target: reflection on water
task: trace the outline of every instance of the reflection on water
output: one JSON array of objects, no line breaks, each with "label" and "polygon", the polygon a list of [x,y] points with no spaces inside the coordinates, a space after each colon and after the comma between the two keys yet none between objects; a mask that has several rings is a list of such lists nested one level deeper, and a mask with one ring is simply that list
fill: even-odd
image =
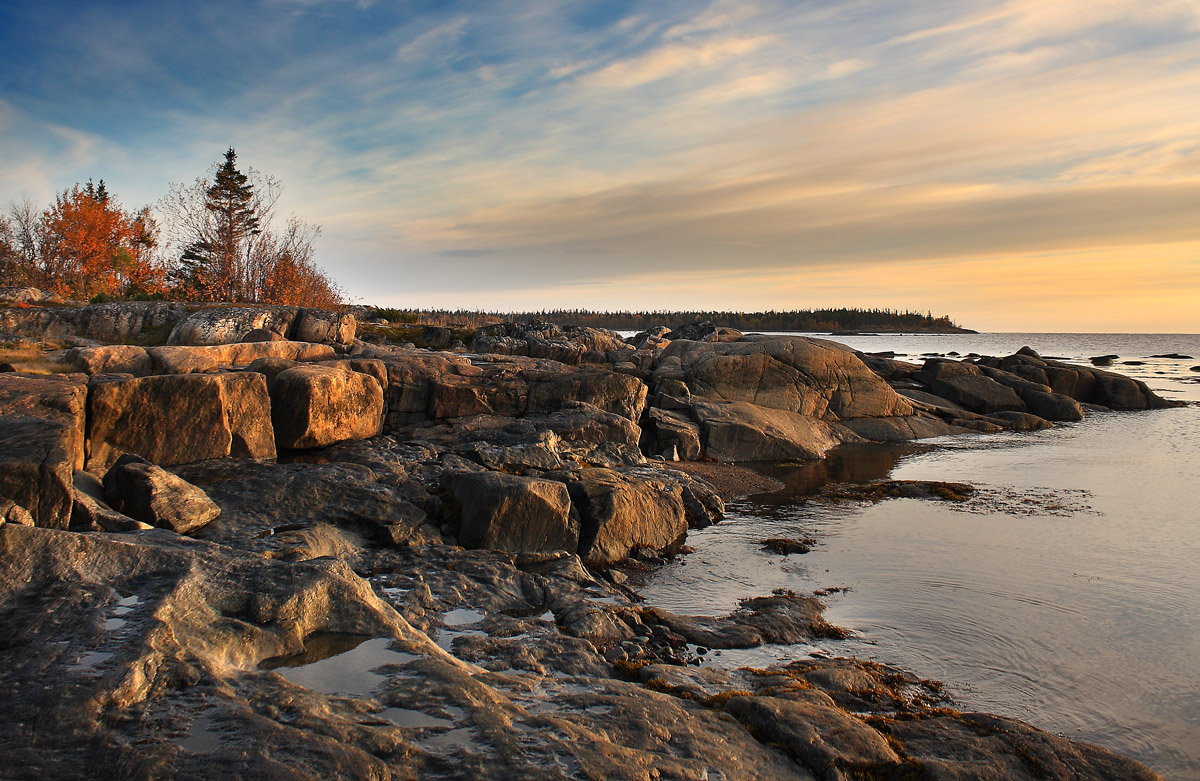
[{"label": "reflection on water", "polygon": [[754,469],[783,483],[785,488],[761,498],[763,503],[778,503],[813,495],[829,482],[854,483],[866,483],[886,478],[901,458],[908,455],[929,450],[929,445],[905,443],[890,445],[865,444],[861,445],[845,445],[831,452],[824,460],[812,463],[768,464],[755,464]]},{"label": "reflection on water", "polygon": [[417,659],[417,655],[392,649],[390,637],[369,639],[363,636],[339,633],[318,633],[306,638],[304,653],[266,660],[260,665],[264,669],[275,670],[292,683],[324,694],[340,694],[358,697],[368,697],[387,677],[374,671],[386,665],[402,665]]},{"label": "reflection on water", "polygon": [[[944,439],[931,448],[858,447],[836,451],[826,464],[771,468],[770,475],[786,483],[785,491],[730,503],[727,521],[688,535],[695,552],[655,573],[642,589],[649,603],[689,614],[724,614],[744,598],[784,587],[804,592],[844,585],[850,592],[827,597],[829,620],[855,632],[849,641],[821,641],[828,653],[878,659],[945,682],[962,707],[1011,715],[1058,733],[1095,742],[1145,762],[1169,778],[1200,780],[1200,557],[1194,492],[1200,468],[1200,406],[1153,412],[1091,415],[1085,422],[1040,432]],[[827,481],[867,482],[883,478],[970,482],[988,505],[901,499],[872,504],[813,500]],[[815,537],[819,542],[809,554],[785,557],[762,550],[759,541],[769,537]],[[1177,352],[1200,355],[1195,337],[1156,349],[1133,338],[1109,340],[1131,355]],[[1150,383],[1176,398],[1200,398],[1200,385],[1169,378]],[[1076,358],[1097,347],[1096,340],[1085,345],[1052,344],[1041,351]],[[942,343],[966,355],[972,347]],[[813,652],[808,646],[794,648],[796,657]],[[784,649],[770,649],[771,656],[787,659]],[[1169,371],[1154,364],[1130,369]]]}]

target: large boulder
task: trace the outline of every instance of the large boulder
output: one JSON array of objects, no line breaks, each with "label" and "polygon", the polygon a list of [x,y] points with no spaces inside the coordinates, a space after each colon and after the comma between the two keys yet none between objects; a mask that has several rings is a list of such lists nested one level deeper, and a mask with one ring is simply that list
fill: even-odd
[{"label": "large boulder", "polygon": [[569,489],[571,498],[580,515],[579,555],[587,564],[608,565],[620,561],[639,549],[657,551],[668,550],[683,544],[688,527],[680,483],[649,474],[628,475],[608,469],[585,469],[548,473],[546,477],[563,481]]},{"label": "large boulder", "polygon": [[381,433],[384,416],[383,392],[376,377],[337,365],[313,364],[287,369],[276,376],[271,386],[272,417],[277,447],[291,449],[321,448],[343,440],[367,438]]},{"label": "large boulder", "polygon": [[940,377],[934,380],[931,387],[935,394],[971,411],[987,414],[1002,411],[1027,411],[1027,406],[1013,389],[986,376],[965,374],[963,375]]},{"label": "large boulder", "polygon": [[563,550],[574,553],[578,548],[580,532],[579,519],[572,509],[570,496],[565,485],[556,481],[524,477],[495,472],[452,473],[446,480],[448,490],[461,508],[461,518],[458,535],[459,541],[464,547],[502,550],[512,552]]},{"label": "large boulder", "polygon": [[219,515],[221,510],[202,490],[166,470],[132,454],[125,454],[117,460],[104,476],[104,496],[110,508],[131,518],[153,526],[166,528],[181,534],[187,534],[206,525]]},{"label": "large boulder", "polygon": [[171,465],[221,457],[274,458],[275,442],[271,421],[271,405],[264,376],[254,373],[155,375],[142,378],[95,378],[88,387],[87,470],[98,473],[104,471],[126,452],[134,453],[158,465]]},{"label": "large boulder", "polygon": [[354,343],[356,329],[356,320],[352,314],[320,309],[305,308],[300,310],[293,337],[296,341],[343,345]]},{"label": "large boulder", "polygon": [[73,471],[83,468],[86,389],[82,376],[29,376],[6,372],[0,375],[0,501],[9,500],[28,511],[37,526],[65,529],[69,525],[73,499]]},{"label": "large boulder", "polygon": [[649,452],[656,455],[664,455],[670,452],[680,459],[687,461],[693,461],[699,459],[702,453],[700,426],[690,419],[690,415],[679,412],[653,407],[648,410],[647,438],[653,440],[647,442]]},{"label": "large boulder", "polygon": [[788,411],[759,406],[745,402],[720,402],[693,400],[693,414],[699,422],[705,455],[713,459],[725,462],[740,462],[820,459],[832,448],[846,441],[851,435],[837,430],[826,421]]},{"label": "large boulder", "polygon": [[193,312],[175,326],[166,341],[170,345],[218,345],[238,342],[249,332],[258,329],[268,329],[286,336],[290,331],[297,316],[297,309],[293,307],[271,306],[245,306],[241,307],[209,307]]},{"label": "large boulder", "polygon": [[911,406],[864,364],[855,353],[836,343],[798,337],[781,337],[729,343],[703,343],[688,341],[674,341],[661,352],[660,369],[655,374],[656,381],[675,379],[684,381],[691,394],[715,401],[744,402],[831,421],[862,417],[899,416],[912,414]]},{"label": "large boulder", "polygon": [[159,344],[164,343],[176,324],[187,316],[186,306],[182,303],[166,302],[118,302],[92,305],[78,309],[76,331],[81,335],[106,343],[122,343]]},{"label": "large boulder", "polygon": [[68,351],[66,358],[77,370],[86,374],[125,373],[141,376],[150,374],[153,369],[153,361],[144,348],[133,345],[111,345],[99,347],[76,347]]}]

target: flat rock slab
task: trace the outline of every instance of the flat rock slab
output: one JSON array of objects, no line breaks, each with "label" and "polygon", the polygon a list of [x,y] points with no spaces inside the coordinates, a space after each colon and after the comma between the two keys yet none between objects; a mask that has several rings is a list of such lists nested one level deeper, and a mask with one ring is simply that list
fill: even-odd
[{"label": "flat rock slab", "polygon": [[271,421],[271,405],[264,376],[256,373],[230,373],[226,374],[193,374],[93,380],[89,385],[87,439],[89,472],[102,473],[124,453],[132,452],[158,465],[171,465],[222,457],[267,458],[275,457],[275,441]]},{"label": "flat rock slab", "polygon": [[84,457],[84,419],[86,388],[82,375],[60,376],[33,376],[14,373],[0,374],[0,499],[7,499],[28,511],[37,526],[65,529],[69,525],[74,492],[72,478],[74,470],[82,468]]}]

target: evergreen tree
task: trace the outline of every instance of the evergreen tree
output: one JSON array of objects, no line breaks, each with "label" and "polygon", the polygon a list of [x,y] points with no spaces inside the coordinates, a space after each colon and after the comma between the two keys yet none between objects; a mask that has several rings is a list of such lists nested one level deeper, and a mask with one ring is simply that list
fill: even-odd
[{"label": "evergreen tree", "polygon": [[181,260],[188,285],[205,291],[214,300],[241,300],[247,296],[243,283],[255,239],[262,234],[262,209],[248,176],[237,168],[236,152],[231,146],[225,154],[224,162],[217,168],[213,182],[205,191],[204,208],[210,219],[210,230],[202,237],[185,248]]}]

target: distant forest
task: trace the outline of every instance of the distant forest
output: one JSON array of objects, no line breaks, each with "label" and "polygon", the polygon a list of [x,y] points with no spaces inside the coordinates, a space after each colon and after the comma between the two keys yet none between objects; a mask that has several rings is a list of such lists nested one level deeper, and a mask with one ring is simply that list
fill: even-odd
[{"label": "distant forest", "polygon": [[717,325],[732,327],[744,331],[789,331],[812,332],[871,331],[898,332],[967,332],[945,315],[936,317],[929,313],[883,309],[857,309],[853,308],[751,312],[707,311],[651,311],[647,312],[571,310],[545,310],[533,312],[482,312],[466,310],[410,310],[373,308],[367,312],[368,316],[381,317],[395,323],[418,323],[443,326],[472,327],[503,321],[524,321],[535,318],[561,325],[575,325],[629,331],[640,331],[658,325],[674,326],[707,320]]}]

